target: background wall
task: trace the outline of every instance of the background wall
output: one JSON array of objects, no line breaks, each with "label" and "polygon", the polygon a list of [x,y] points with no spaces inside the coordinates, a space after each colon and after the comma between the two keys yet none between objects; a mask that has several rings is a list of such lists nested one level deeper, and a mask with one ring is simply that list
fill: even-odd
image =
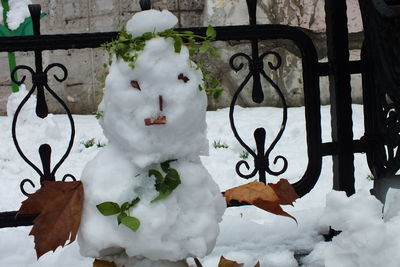
[{"label": "background wall", "polygon": [[[134,13],[140,11],[139,0],[31,0],[36,4],[41,4],[43,12],[47,14],[41,21],[42,34],[97,32],[118,31]],[[46,51],[43,58],[45,66],[51,63],[63,63],[69,71],[68,79],[62,84],[58,84],[49,76],[49,84],[65,101],[73,113],[84,114],[95,113],[102,96],[102,83],[106,73],[103,64],[108,58],[101,48],[95,49]],[[276,23],[304,27],[313,39],[317,48],[320,59],[325,61],[326,50],[325,43],[324,0],[263,0],[258,2],[258,23]],[[160,9],[168,9],[178,16],[179,22],[178,27],[202,26],[210,24],[214,26],[223,25],[248,24],[247,8],[244,0],[153,0],[153,8]],[[260,51],[271,50],[279,51],[283,60],[282,68],[276,72],[270,72],[273,78],[282,89],[290,106],[301,106],[303,100],[302,91],[301,64],[299,53],[292,43],[285,41],[264,42]],[[219,59],[210,59],[209,69],[220,78],[225,88],[223,95],[218,101],[210,100],[209,108],[213,109],[228,106],[234,92],[246,74],[246,70],[236,73],[230,70],[228,65],[229,59],[235,52],[250,52],[248,44],[235,42],[227,43],[215,43],[221,50],[223,56]],[[358,10],[357,0],[348,1],[349,9],[350,46],[353,50],[351,54],[354,59],[358,59],[362,38],[362,26]],[[7,54],[0,52],[0,113],[4,114],[6,110],[6,100],[11,93]],[[264,105],[280,106],[280,102],[276,94],[271,87],[265,84],[264,89],[267,95]],[[17,53],[17,64],[25,64],[33,67],[33,53]],[[321,99],[324,104],[329,102],[327,79],[321,79]],[[353,97],[355,102],[361,103],[360,79],[355,76]],[[250,92],[244,92],[238,103],[245,106],[253,105],[249,97]],[[61,107],[49,98],[51,112],[62,112]],[[26,87],[30,89],[30,80]]]}]

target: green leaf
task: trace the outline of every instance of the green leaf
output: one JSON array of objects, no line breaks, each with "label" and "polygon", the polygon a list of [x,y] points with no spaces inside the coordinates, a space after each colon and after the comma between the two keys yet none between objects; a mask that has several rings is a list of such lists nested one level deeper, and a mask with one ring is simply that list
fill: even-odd
[{"label": "green leaf", "polygon": [[121,223],[123,218],[127,217],[128,216],[127,213],[122,211],[118,216],[117,218],[118,224],[119,226]]},{"label": "green leaf", "polygon": [[213,40],[214,39],[216,38],[216,34],[217,34],[214,28],[210,25],[207,28],[206,33],[207,37]]},{"label": "green leaf", "polygon": [[176,53],[180,53],[183,43],[183,41],[181,37],[178,36],[174,38],[174,48]]},{"label": "green leaf", "polygon": [[162,200],[168,197],[172,192],[172,190],[168,190],[165,192],[160,192],[158,196],[151,201],[151,203],[155,203],[154,202]]},{"label": "green leaf", "polygon": [[129,50],[129,46],[128,44],[120,43],[118,45],[117,43],[116,49],[115,47],[117,56],[121,56],[127,54],[128,48]]},{"label": "green leaf", "polygon": [[171,159],[173,160],[168,160],[164,162],[160,163],[161,168],[166,174],[170,169],[170,163],[176,161],[175,159]]},{"label": "green leaf", "polygon": [[140,226],[140,221],[136,217],[130,216],[126,216],[122,218],[121,219],[121,223],[130,229],[134,232],[136,232]]},{"label": "green leaf", "polygon": [[169,189],[169,190],[173,191],[181,182],[179,174],[176,169],[170,169],[165,178],[165,182],[167,185]]},{"label": "green leaf", "polygon": [[215,88],[216,87],[219,85],[219,81],[216,77],[212,77],[210,83],[211,87]]},{"label": "green leaf", "polygon": [[225,88],[219,87],[221,88],[215,88],[214,93],[213,91],[212,95],[214,99],[218,99],[222,93],[224,89]]},{"label": "green leaf", "polygon": [[220,53],[219,50],[213,47],[211,47],[209,51],[211,55],[216,57],[220,57]]},{"label": "green leaf", "polygon": [[154,36],[155,35],[151,32],[147,32],[143,34],[142,37],[143,39],[147,41],[148,40],[152,39]]},{"label": "green leaf", "polygon": [[149,177],[154,176],[156,179],[155,183],[157,184],[155,185],[163,183],[164,179],[164,178],[161,173],[157,170],[153,169],[150,169],[148,173],[148,175]]},{"label": "green leaf", "polygon": [[124,202],[121,206],[121,211],[125,211],[125,210],[129,209],[130,203],[128,202]]},{"label": "green leaf", "polygon": [[117,214],[121,212],[121,208],[120,207],[117,203],[111,202],[104,202],[96,206],[99,211],[105,216],[109,216]]},{"label": "green leaf", "polygon": [[209,42],[204,42],[200,48],[199,51],[200,54],[202,54],[206,52],[207,52],[207,51],[210,47],[210,46]]},{"label": "green leaf", "polygon": [[169,171],[170,167],[169,163],[172,161],[167,161],[160,164],[162,170],[166,173]]},{"label": "green leaf", "polygon": [[169,190],[169,186],[165,183],[164,182],[160,184],[156,184],[156,186],[155,187],[158,192],[167,192]]}]

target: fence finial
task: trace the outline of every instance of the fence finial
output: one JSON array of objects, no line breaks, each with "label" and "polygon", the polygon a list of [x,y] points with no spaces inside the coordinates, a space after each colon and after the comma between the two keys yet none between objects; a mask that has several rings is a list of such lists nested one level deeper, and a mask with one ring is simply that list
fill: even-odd
[{"label": "fence finial", "polygon": [[249,17],[250,21],[250,25],[256,25],[256,14],[257,0],[246,0],[248,8]]},{"label": "fence finial", "polygon": [[41,35],[40,34],[40,22],[41,6],[38,4],[30,4],[28,6],[32,21],[33,27],[33,31],[35,36]]},{"label": "fence finial", "polygon": [[148,10],[152,8],[151,0],[140,0],[140,3],[139,1],[142,10]]}]

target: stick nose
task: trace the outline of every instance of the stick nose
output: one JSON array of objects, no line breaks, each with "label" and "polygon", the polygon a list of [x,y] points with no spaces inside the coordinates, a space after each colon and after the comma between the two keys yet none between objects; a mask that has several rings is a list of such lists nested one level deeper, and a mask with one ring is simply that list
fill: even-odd
[{"label": "stick nose", "polygon": [[163,98],[160,94],[159,96],[159,107],[160,111],[163,111]]},{"label": "stick nose", "polygon": [[[160,115],[154,118],[145,118],[144,121],[145,125],[148,126],[155,125],[166,124],[166,116],[162,115]],[[162,113],[163,109],[163,104],[164,106],[163,99],[163,98],[160,94],[158,98],[159,102],[159,109]]]}]

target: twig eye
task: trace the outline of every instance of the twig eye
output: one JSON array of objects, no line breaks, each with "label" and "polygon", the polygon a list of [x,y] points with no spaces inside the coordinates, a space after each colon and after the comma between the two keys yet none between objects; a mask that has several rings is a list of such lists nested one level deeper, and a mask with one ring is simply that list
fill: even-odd
[{"label": "twig eye", "polygon": [[138,82],[135,80],[131,80],[130,84],[131,84],[132,87],[138,89],[140,92],[141,90],[141,89]]},{"label": "twig eye", "polygon": [[187,83],[190,79],[182,73],[181,72],[178,76],[178,80],[181,80],[185,83]]}]

